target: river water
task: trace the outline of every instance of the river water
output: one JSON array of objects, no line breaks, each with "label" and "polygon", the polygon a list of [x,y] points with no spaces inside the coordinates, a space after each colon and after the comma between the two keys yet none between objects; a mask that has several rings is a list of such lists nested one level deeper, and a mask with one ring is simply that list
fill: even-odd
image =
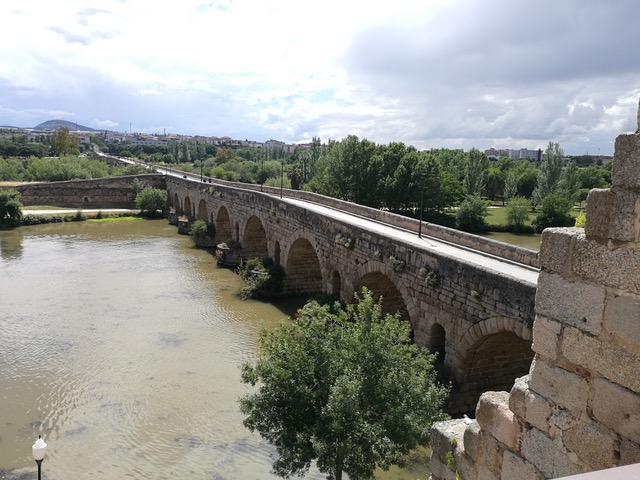
[{"label": "river water", "polygon": [[[44,478],[58,480],[89,478],[131,479],[269,479],[273,450],[266,442],[243,427],[237,399],[251,389],[240,382],[240,364],[255,359],[260,329],[275,327],[284,316],[292,314],[297,305],[292,300],[279,305],[238,299],[239,277],[229,270],[218,268],[209,252],[192,247],[188,238],[177,234],[176,228],[163,221],[80,222],[35,226],[0,232],[0,474],[7,473],[7,480],[36,470],[29,448],[40,433],[50,446],[43,464]],[[380,478],[398,480],[428,477],[425,453],[421,452],[409,469],[381,473]],[[306,478],[325,478],[313,471]]]}]

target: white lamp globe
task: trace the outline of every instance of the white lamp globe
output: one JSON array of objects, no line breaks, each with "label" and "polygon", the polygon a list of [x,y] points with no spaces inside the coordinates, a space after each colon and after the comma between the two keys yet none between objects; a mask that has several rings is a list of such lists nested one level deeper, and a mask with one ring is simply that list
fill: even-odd
[{"label": "white lamp globe", "polygon": [[40,434],[39,437],[35,442],[32,447],[32,453],[34,460],[39,461],[43,460],[46,453],[47,448],[47,444],[42,438]]}]

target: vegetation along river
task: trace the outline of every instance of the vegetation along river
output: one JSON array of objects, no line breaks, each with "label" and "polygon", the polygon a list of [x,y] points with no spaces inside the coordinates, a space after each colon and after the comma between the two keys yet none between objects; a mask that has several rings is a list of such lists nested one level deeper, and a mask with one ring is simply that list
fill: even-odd
[{"label": "vegetation along river", "polygon": [[[50,446],[42,466],[44,478],[54,480],[90,478],[131,479],[270,479],[272,447],[244,428],[236,399],[250,389],[240,382],[240,363],[255,359],[259,331],[274,327],[286,315],[291,315],[300,302],[288,301],[280,305],[241,300],[236,294],[241,282],[233,272],[217,267],[211,254],[195,247],[165,221],[78,222],[27,227],[0,232],[0,478],[33,478],[37,467],[31,456],[31,445],[40,433]],[[429,471],[423,451],[408,469],[380,473],[383,479],[426,479]],[[324,478],[316,472],[306,478]]]}]

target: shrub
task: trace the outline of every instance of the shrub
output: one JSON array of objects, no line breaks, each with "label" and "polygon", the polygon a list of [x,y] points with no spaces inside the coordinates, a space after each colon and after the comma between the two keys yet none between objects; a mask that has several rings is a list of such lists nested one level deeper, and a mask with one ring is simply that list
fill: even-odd
[{"label": "shrub", "polygon": [[523,197],[515,197],[509,200],[507,216],[507,223],[511,230],[517,232],[523,232],[525,229],[525,225],[529,218],[529,212],[531,208],[531,201]]},{"label": "shrub", "polygon": [[284,271],[281,266],[277,265],[269,258],[262,259],[254,258],[246,261],[239,269],[239,273],[244,282],[244,285],[239,293],[242,298],[267,298],[280,292],[282,287],[282,281],[284,277]]},{"label": "shrub", "polygon": [[136,195],[135,200],[136,207],[141,210],[141,215],[149,217],[158,217],[160,212],[165,208],[167,200],[167,191],[160,189],[147,187],[143,189]]},{"label": "shrub", "polygon": [[15,190],[0,190],[0,228],[12,228],[20,225],[22,218],[22,205],[20,201],[20,193]]},{"label": "shrub", "polygon": [[469,196],[461,203],[456,215],[456,227],[461,230],[469,232],[478,232],[485,231],[487,227],[485,221],[485,217],[487,213],[487,203],[477,196]]},{"label": "shrub", "polygon": [[544,198],[541,203],[541,210],[534,221],[535,228],[537,233],[541,233],[545,228],[552,227],[569,227],[574,225],[575,221],[570,214],[572,207],[572,201],[566,197],[556,193],[551,193]]},{"label": "shrub", "polygon": [[202,220],[197,220],[191,225],[190,234],[192,239],[195,244],[197,244],[199,240],[203,240],[209,238],[213,238],[215,235],[215,226],[206,222]]}]

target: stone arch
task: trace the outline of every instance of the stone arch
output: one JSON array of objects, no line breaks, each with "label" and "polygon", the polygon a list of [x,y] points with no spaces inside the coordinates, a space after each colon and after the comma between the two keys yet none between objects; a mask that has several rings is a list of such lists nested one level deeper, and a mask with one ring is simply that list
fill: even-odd
[{"label": "stone arch", "polygon": [[459,373],[458,386],[460,393],[457,406],[454,410],[459,413],[466,412],[472,412],[481,394],[486,391],[510,391],[516,378],[528,374],[534,354],[531,348],[531,330],[519,321],[513,318],[493,318],[473,325],[463,337],[460,343],[457,363],[457,369]]},{"label": "stone arch", "polygon": [[258,217],[253,214],[248,220],[246,224],[242,243],[243,251],[243,256],[246,258],[263,258],[268,257],[268,248],[266,232],[262,223]]},{"label": "stone arch", "polygon": [[387,313],[394,314],[399,313],[402,318],[408,319],[410,318],[407,306],[400,291],[392,281],[387,276],[380,272],[370,272],[361,277],[355,292],[360,292],[362,287],[366,287],[372,292],[375,299],[378,300],[382,295],[383,299],[382,305],[383,313]]},{"label": "stone arch", "polygon": [[429,349],[433,353],[437,355],[436,359],[436,363],[441,365],[444,364],[445,359],[446,355],[446,332],[443,326],[438,323],[434,323],[431,328],[430,341]]},{"label": "stone arch", "polygon": [[184,200],[183,215],[184,215],[190,218],[193,216],[192,207],[192,203],[190,197],[187,195]]},{"label": "stone arch", "polygon": [[208,213],[205,199],[201,199],[198,205],[196,217],[199,221],[200,220],[207,222],[208,220]]},{"label": "stone arch", "polygon": [[233,239],[232,235],[231,222],[227,208],[225,206],[221,206],[218,211],[216,217],[215,221],[216,231],[216,235],[217,239],[221,242],[229,242]]},{"label": "stone arch", "polygon": [[235,227],[235,241],[239,243],[240,241],[239,229],[240,230],[239,224],[240,223],[236,222]]},{"label": "stone arch", "polygon": [[309,240],[305,238],[298,238],[291,246],[287,255],[285,285],[286,290],[291,293],[317,293],[322,291],[322,275],[321,268],[317,253],[315,249]]}]

